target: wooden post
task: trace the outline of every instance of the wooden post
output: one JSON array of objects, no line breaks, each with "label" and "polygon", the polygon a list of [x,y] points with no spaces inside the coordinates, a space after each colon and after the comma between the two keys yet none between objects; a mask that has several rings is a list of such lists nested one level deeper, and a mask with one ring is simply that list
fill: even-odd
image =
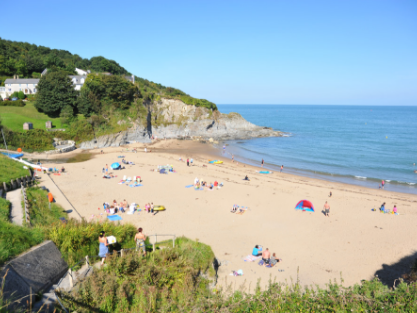
[{"label": "wooden post", "polygon": [[72,274],[73,274],[71,267],[68,271],[69,279],[70,288],[73,288],[74,284],[73,283],[73,278]]},{"label": "wooden post", "polygon": [[15,184],[13,178],[11,181],[11,190],[14,190],[15,188]]},{"label": "wooden post", "polygon": [[121,252],[121,256],[123,259],[124,250],[125,249],[121,249],[120,254]]},{"label": "wooden post", "polygon": [[7,184],[4,182],[3,183],[3,188],[6,194],[7,190],[8,192],[7,188]]},{"label": "wooden post", "polygon": [[89,268],[90,264],[88,255],[84,258],[86,258],[86,264]]}]

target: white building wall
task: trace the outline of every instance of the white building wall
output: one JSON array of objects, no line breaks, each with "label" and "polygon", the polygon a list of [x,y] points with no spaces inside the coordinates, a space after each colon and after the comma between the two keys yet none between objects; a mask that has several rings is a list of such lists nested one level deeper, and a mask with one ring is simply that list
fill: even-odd
[{"label": "white building wall", "polygon": [[5,84],[5,92],[9,95],[17,91],[17,92],[22,91],[26,94],[33,94],[37,92],[37,84],[21,84],[7,83],[9,84]]}]

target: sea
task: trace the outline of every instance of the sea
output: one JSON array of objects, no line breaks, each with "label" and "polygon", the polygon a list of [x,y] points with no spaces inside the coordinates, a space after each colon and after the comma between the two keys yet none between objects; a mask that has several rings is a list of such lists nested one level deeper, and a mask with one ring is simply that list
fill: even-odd
[{"label": "sea", "polygon": [[399,192],[417,194],[417,137],[417,106],[357,106],[335,105],[217,105],[221,113],[237,112],[247,120],[259,126],[265,126],[285,133],[283,137],[274,137],[227,141],[224,156],[230,159],[233,154],[235,160],[260,167],[261,159],[265,161],[264,168],[277,172],[283,164],[285,172],[299,175],[379,189],[382,180],[386,181],[384,189]]}]

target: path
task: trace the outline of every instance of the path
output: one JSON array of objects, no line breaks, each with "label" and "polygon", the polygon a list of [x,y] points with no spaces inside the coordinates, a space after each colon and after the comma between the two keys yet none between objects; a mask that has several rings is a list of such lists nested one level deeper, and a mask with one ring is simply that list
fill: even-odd
[{"label": "path", "polygon": [[17,189],[12,191],[7,192],[6,196],[6,200],[10,201],[11,202],[11,206],[10,219],[12,223],[18,225],[22,226],[23,218],[23,209],[21,204],[22,198],[22,192],[20,188]]}]

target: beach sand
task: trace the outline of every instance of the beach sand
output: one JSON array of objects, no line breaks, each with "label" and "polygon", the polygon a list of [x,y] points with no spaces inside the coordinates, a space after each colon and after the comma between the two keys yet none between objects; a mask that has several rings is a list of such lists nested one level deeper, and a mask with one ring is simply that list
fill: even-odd
[{"label": "beach sand", "polygon": [[[152,202],[156,205],[163,205],[168,209],[155,215],[142,212],[134,215],[120,214],[123,219],[120,223],[131,223],[138,227],[143,227],[145,234],[174,234],[203,242],[211,246],[216,256],[221,262],[218,281],[221,286],[231,285],[235,290],[241,286],[247,291],[253,291],[259,278],[262,289],[268,284],[269,279],[289,283],[298,279],[301,285],[319,285],[323,287],[330,281],[343,279],[346,286],[358,283],[363,279],[371,279],[377,274],[385,282],[390,283],[401,274],[409,270],[408,265],[412,256],[417,256],[414,239],[417,234],[417,196],[332,182],[275,172],[268,175],[255,173],[262,169],[247,165],[232,163],[230,159],[216,156],[219,152],[210,145],[189,141],[168,140],[146,146],[153,152],[144,153],[142,144],[133,144],[128,147],[138,147],[138,153],[120,152],[122,148],[106,148],[104,154],[100,154],[100,149],[90,151],[94,156],[91,160],[79,163],[65,164],[67,173],[60,176],[51,175],[55,182],[79,213],[88,220],[95,219],[104,221],[103,202],[121,201],[136,202],[143,210],[145,203]],[[243,261],[257,243],[275,253],[284,261],[273,268],[262,267],[255,263]],[[117,155],[125,155],[126,160],[136,162],[121,171],[112,171],[118,178],[102,179],[102,170],[105,165],[121,161]],[[185,186],[192,184],[196,177],[208,182],[224,182],[224,187],[218,190],[196,191]],[[125,176],[142,176],[142,187],[131,188],[117,183]],[[302,199],[309,199],[315,206],[315,213],[296,211],[294,206]],[[370,211],[386,201],[386,208],[392,209],[396,203],[400,216]],[[171,164],[177,172],[163,175],[156,172],[157,165]],[[242,215],[232,214],[230,210],[234,204],[250,208]],[[325,217],[322,212],[325,201],[330,203],[330,217]],[[221,165],[208,164],[207,159],[217,158],[225,162]],[[233,270],[243,270],[244,276],[235,277],[229,275]],[[194,158],[194,165],[189,167],[180,158]],[[250,177],[250,182],[242,180],[246,174]],[[329,198],[330,190],[334,195]]]}]

